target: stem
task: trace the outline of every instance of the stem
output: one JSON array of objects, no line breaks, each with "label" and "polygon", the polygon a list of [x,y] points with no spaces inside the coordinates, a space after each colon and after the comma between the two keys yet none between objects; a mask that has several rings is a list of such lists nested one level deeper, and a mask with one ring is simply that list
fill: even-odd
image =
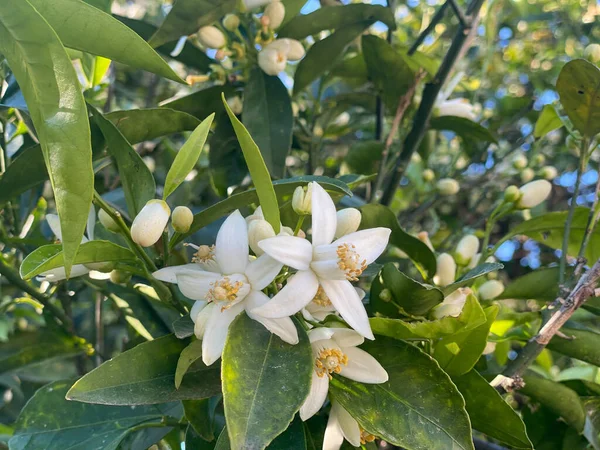
[{"label": "stem", "polygon": [[578,263],[575,275],[579,275],[579,273],[584,265],[585,253],[590,238],[592,233],[596,226],[600,215],[599,201],[600,191],[600,175],[596,183],[594,199],[587,222],[586,228],[580,249],[578,255]]},{"label": "stem", "polygon": [[103,361],[102,354],[104,354],[104,337],[103,316],[102,312],[103,294],[97,290],[96,294],[95,305],[95,312],[96,344],[95,348],[96,352],[96,366],[99,366]]},{"label": "stem", "polygon": [[[481,263],[485,262],[487,258],[490,254],[489,248],[489,243],[493,229],[498,219],[504,215],[508,211],[501,211],[507,204],[502,199],[494,209],[490,215],[489,219],[487,220],[485,229],[481,255],[480,260]],[[512,211],[512,204],[510,208]],[[497,247],[495,245],[494,249]]]},{"label": "stem", "polygon": [[305,215],[300,215],[295,228],[294,231],[294,236],[297,236],[302,226],[305,219]]}]

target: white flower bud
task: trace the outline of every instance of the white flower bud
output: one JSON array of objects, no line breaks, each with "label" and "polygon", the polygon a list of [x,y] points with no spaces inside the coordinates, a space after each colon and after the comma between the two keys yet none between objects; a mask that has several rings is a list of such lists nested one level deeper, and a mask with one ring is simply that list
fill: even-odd
[{"label": "white flower bud", "polygon": [[416,237],[422,242],[426,244],[433,253],[434,249],[433,244],[432,244],[428,234],[426,231],[423,231],[418,233]]},{"label": "white flower bud", "polygon": [[194,219],[192,211],[188,207],[182,206],[178,206],[173,210],[172,217],[172,225],[175,231],[179,233],[184,233],[188,232]]},{"label": "white flower bud", "polygon": [[223,47],[227,44],[227,40],[224,34],[217,28],[213,26],[206,26],[199,29],[197,35],[199,42],[206,47],[215,49],[219,49]]},{"label": "white flower bud", "polygon": [[146,204],[135,218],[131,227],[131,236],[134,242],[144,247],[149,247],[156,243],[160,238],[168,222],[170,215],[170,209],[166,202],[159,200],[150,200]]},{"label": "white flower bud", "polygon": [[150,172],[154,172],[156,168],[156,163],[153,157],[149,156],[144,156],[142,159],[145,165],[146,165]]},{"label": "white flower bud", "polygon": [[546,159],[544,155],[540,153],[538,153],[534,158],[534,162],[539,165],[541,165],[545,163]]},{"label": "white flower bud", "polygon": [[526,183],[532,180],[535,176],[534,170],[530,168],[526,168],[521,171],[520,176],[522,182]]},{"label": "white flower bud", "polygon": [[262,49],[258,55],[258,63],[261,69],[266,73],[273,76],[278,74],[285,69],[287,62],[287,54],[289,49],[289,45],[279,44],[273,45],[284,40],[276,40]]},{"label": "white flower bud", "polygon": [[305,50],[301,42],[294,39],[286,38],[282,38],[274,41],[267,45],[266,48],[274,48],[284,53],[288,61],[295,61],[299,60],[303,58],[305,54]]},{"label": "white flower bud", "polygon": [[435,178],[435,174],[433,170],[429,169],[425,169],[422,173],[423,180],[427,182],[433,181]]},{"label": "white flower bud", "polygon": [[436,114],[439,116],[455,116],[465,118],[474,121],[476,118],[473,105],[469,103],[467,99],[462,98],[458,98],[438,103],[436,110]]},{"label": "white flower bud", "polygon": [[547,180],[552,180],[558,176],[558,173],[557,169],[553,166],[546,166],[541,169],[541,176]]},{"label": "white flower bud", "polygon": [[439,193],[443,195],[448,196],[454,195],[458,193],[460,189],[460,185],[457,181],[451,178],[445,178],[438,181],[437,186]]},{"label": "white flower bud", "polygon": [[110,281],[116,284],[124,284],[130,281],[132,277],[131,273],[126,272],[119,270],[113,270],[110,274]]},{"label": "white flower bud", "polygon": [[440,319],[448,316],[457,317],[460,315],[468,297],[472,292],[470,288],[459,288],[448,295],[443,301],[443,302],[435,307],[432,314],[435,319]]},{"label": "white flower bud", "polygon": [[249,10],[263,6],[269,4],[273,0],[243,0],[243,3],[246,9]]},{"label": "white flower bud", "polygon": [[357,231],[361,221],[362,217],[360,211],[354,208],[346,208],[336,212],[337,222],[335,238],[339,238],[346,235]]},{"label": "white flower bud", "polygon": [[519,153],[514,156],[512,160],[512,164],[515,169],[523,169],[527,167],[528,161],[526,156],[520,153]]},{"label": "white flower bud", "polygon": [[231,32],[232,32],[236,31],[239,27],[240,23],[240,20],[238,16],[234,14],[228,14],[223,18],[222,23],[225,29]]},{"label": "white flower bud", "polygon": [[584,53],[585,58],[596,64],[600,63],[600,44],[594,43],[590,44],[585,48]]},{"label": "white flower bud", "polygon": [[552,186],[547,180],[536,180],[524,185],[519,189],[521,196],[516,206],[521,209],[527,209],[535,207],[547,199],[551,192]]},{"label": "white flower bud", "polygon": [[120,231],[118,224],[114,221],[112,217],[102,209],[100,209],[98,215],[99,220],[102,225],[108,230],[112,232],[116,233]]},{"label": "white flower bud", "polygon": [[474,235],[466,235],[461,239],[457,245],[455,258],[458,263],[462,265],[468,265],[471,260],[477,253],[479,249],[479,239]]},{"label": "white flower bud", "polygon": [[239,115],[242,113],[243,109],[243,103],[239,96],[235,96],[228,99],[227,98],[227,103],[231,110],[235,115]]},{"label": "white flower bud", "polygon": [[252,220],[248,227],[248,237],[249,245],[252,250],[256,256],[261,256],[264,252],[258,245],[259,242],[263,240],[268,238],[275,237],[276,235],[272,226],[267,221],[262,219]]},{"label": "white flower bud", "polygon": [[456,263],[454,259],[449,253],[443,253],[438,256],[437,261],[437,269],[434,281],[437,285],[444,286],[451,284],[455,281],[456,271]]},{"label": "white flower bud", "polygon": [[299,186],[295,189],[292,200],[292,207],[295,212],[299,215],[310,215],[312,208],[312,183],[309,183],[305,191],[305,187]]},{"label": "white flower bud", "polygon": [[495,298],[499,296],[504,290],[504,285],[501,281],[495,280],[489,280],[484,283],[479,287],[478,292],[479,296],[481,300],[490,300]]},{"label": "white flower bud", "polygon": [[350,115],[348,112],[344,112],[339,115],[333,120],[332,124],[339,127],[344,127],[349,124],[350,119]]},{"label": "white flower bud", "polygon": [[265,8],[264,15],[269,18],[269,29],[275,30],[279,28],[283,22],[285,15],[285,6],[280,2],[272,2]]}]

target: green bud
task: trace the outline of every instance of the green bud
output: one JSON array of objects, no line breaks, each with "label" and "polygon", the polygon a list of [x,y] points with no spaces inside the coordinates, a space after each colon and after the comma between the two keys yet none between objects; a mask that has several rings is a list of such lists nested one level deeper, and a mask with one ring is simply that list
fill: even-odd
[{"label": "green bud", "polygon": [[504,200],[507,202],[516,202],[520,197],[520,192],[518,187],[514,185],[510,185],[505,189],[504,194]]},{"label": "green bud", "polygon": [[132,277],[133,276],[129,273],[121,270],[113,270],[110,274],[110,279],[113,283],[118,284],[124,284],[130,281]]},{"label": "green bud", "polygon": [[392,295],[390,290],[386,288],[387,289],[384,289],[380,292],[379,297],[382,301],[386,302],[390,302],[392,299]]}]

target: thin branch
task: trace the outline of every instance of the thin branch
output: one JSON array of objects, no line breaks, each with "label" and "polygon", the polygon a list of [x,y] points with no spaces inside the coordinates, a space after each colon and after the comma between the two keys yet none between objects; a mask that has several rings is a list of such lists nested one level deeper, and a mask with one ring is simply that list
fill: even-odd
[{"label": "thin branch", "polygon": [[427,27],[421,32],[414,43],[408,51],[408,55],[410,56],[415,53],[418,48],[439,22],[443,19],[445,12],[446,8],[450,5],[446,2],[439,7],[439,8],[435,13]]},{"label": "thin branch", "polygon": [[447,0],[447,3],[449,3],[453,11],[458,19],[460,23],[464,28],[468,28],[468,21],[460,7],[456,4],[455,0]]}]

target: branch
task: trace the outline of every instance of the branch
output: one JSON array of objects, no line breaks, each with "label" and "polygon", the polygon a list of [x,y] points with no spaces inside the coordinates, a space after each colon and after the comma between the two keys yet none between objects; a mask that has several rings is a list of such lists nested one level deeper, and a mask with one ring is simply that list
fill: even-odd
[{"label": "branch", "polygon": [[431,32],[438,23],[443,19],[446,8],[450,5],[446,2],[439,7],[439,8],[435,13],[427,27],[419,35],[414,43],[408,51],[408,55],[410,56],[415,53],[417,49]]}]

